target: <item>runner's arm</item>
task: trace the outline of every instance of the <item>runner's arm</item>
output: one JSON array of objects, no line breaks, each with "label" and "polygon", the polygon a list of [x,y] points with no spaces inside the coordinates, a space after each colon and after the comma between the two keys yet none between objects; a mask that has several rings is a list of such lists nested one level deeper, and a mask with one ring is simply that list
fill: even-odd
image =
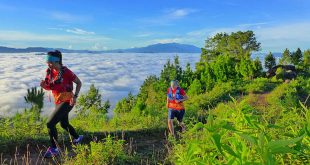
[{"label": "runner's arm", "polygon": [[183,99],[180,100],[184,101],[188,100],[188,96],[186,94],[185,96],[184,94]]},{"label": "runner's arm", "polygon": [[176,100],[178,102],[182,102],[188,100],[188,96],[186,95],[184,95],[183,98],[184,99]]},{"label": "runner's arm", "polygon": [[82,84],[82,83],[78,77],[76,75],[76,77],[73,81],[75,84],[76,82],[76,87],[74,96],[77,97],[80,91]]}]

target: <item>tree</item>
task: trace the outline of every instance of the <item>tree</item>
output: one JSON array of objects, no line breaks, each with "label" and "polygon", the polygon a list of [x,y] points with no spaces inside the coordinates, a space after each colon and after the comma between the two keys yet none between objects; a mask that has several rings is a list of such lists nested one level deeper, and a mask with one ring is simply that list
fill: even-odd
[{"label": "tree", "polygon": [[132,92],[130,92],[127,97],[122,99],[117,103],[115,108],[114,111],[114,112],[119,114],[122,113],[127,113],[131,111],[135,104],[135,97],[130,93]]},{"label": "tree", "polygon": [[[156,76],[152,75],[153,76],[148,76],[144,81],[140,88],[140,90],[138,94],[136,99],[136,103],[134,107],[134,110],[139,113],[145,109],[147,105],[146,101],[148,98],[150,90],[154,90],[153,89],[154,84],[159,83],[160,83],[159,79]],[[165,86],[159,91],[163,91],[166,90],[166,86]]]},{"label": "tree", "polygon": [[226,82],[227,80],[236,78],[236,73],[237,75],[235,68],[236,63],[233,57],[231,57],[227,55],[221,55],[217,57],[216,60],[211,63],[211,67],[217,82]]},{"label": "tree", "polygon": [[203,86],[202,89],[204,91],[208,91],[212,89],[216,82],[216,76],[214,75],[214,71],[209,64],[206,64],[205,69],[206,70],[202,73],[201,80]]},{"label": "tree", "polygon": [[[28,117],[32,117],[32,119],[36,121],[40,121],[40,114],[42,111],[42,110],[44,103],[44,92],[42,88],[39,89],[41,90],[37,90],[37,87],[32,87],[31,89],[27,89],[27,94],[24,98],[26,102],[27,103],[31,104],[31,108],[29,114],[31,115]],[[26,109],[25,108],[25,113],[28,113]]]},{"label": "tree", "polygon": [[291,55],[290,51],[286,48],[283,53],[282,56],[282,58],[281,58],[279,63],[283,65],[286,65],[291,64]]},{"label": "tree", "polygon": [[243,77],[243,78],[248,80],[254,77],[254,72],[255,72],[253,63],[251,59],[249,58],[242,58],[240,62],[237,66],[237,70]]},{"label": "tree", "polygon": [[91,108],[95,109],[100,112],[104,114],[105,114],[108,112],[108,108],[111,106],[108,106],[109,102],[108,100],[103,106],[101,100],[102,102],[101,94],[99,93],[99,89],[98,89],[93,85],[95,84],[91,84],[91,85],[88,92],[85,94],[80,95],[80,96],[78,99],[78,101],[77,108],[81,110],[80,113],[80,114],[85,115],[87,115],[89,109]]},{"label": "tree", "polygon": [[199,80],[197,79],[195,79],[191,84],[188,91],[188,94],[192,96],[195,95],[202,93],[202,86]]},{"label": "tree", "polygon": [[23,97],[25,98],[23,99],[25,99],[26,103],[30,103],[32,107],[31,109],[37,109],[39,114],[40,114],[41,111],[43,107],[44,103],[44,92],[42,88],[39,90],[37,90],[37,87],[32,87],[31,89],[27,89],[27,95]]},{"label": "tree", "polygon": [[190,85],[193,79],[194,75],[189,63],[187,63],[185,71],[184,70],[180,80],[182,88],[184,88],[186,90]]},{"label": "tree", "polygon": [[299,47],[296,51],[297,52],[292,53],[291,58],[291,62],[296,66],[301,64],[302,62],[302,53]]},{"label": "tree", "polygon": [[276,60],[272,53],[270,51],[269,53],[265,58],[265,68],[269,70],[276,65]]},{"label": "tree", "polygon": [[[202,50],[200,61],[196,65],[196,69],[195,76],[201,83],[204,89],[202,90],[208,90],[212,88],[215,83],[219,82],[224,82],[233,79],[237,79],[241,77],[251,78],[259,75],[261,71],[261,63],[257,62],[253,62],[250,57],[251,53],[260,49],[260,43],[256,41],[253,31],[238,31],[230,34],[224,33],[219,33],[212,37],[207,39],[205,46]],[[258,74],[254,73],[258,70]]]},{"label": "tree", "polygon": [[305,51],[304,50],[304,55],[303,64],[304,68],[308,71],[310,70],[310,49],[309,49]]},{"label": "tree", "polygon": [[174,59],[174,63],[171,63],[169,59],[165,65],[164,64],[164,68],[161,72],[160,76],[160,80],[167,84],[167,85],[169,84],[171,80],[175,79],[179,80],[180,79],[182,74],[182,70],[179,63],[179,59],[177,55]]},{"label": "tree", "polygon": [[176,56],[174,58],[174,63],[176,75],[174,79],[181,81],[182,75],[182,69],[180,65],[179,58],[180,57]]},{"label": "tree", "polygon": [[110,109],[111,105],[109,100],[108,100],[104,102],[103,108],[106,110]]},{"label": "tree", "polygon": [[237,31],[239,32],[234,32],[230,34],[224,33],[219,33],[217,34],[213,37],[206,40],[205,48],[202,52],[203,61],[209,61],[220,55],[225,55],[225,54],[235,58],[240,59],[245,56],[250,55],[252,51],[258,51],[260,48],[260,43],[256,41],[255,35],[254,35],[253,31],[247,31],[243,32],[241,31]]},{"label": "tree", "polygon": [[254,73],[254,78],[259,77],[262,75],[263,68],[261,62],[259,58],[258,57],[253,61]]}]

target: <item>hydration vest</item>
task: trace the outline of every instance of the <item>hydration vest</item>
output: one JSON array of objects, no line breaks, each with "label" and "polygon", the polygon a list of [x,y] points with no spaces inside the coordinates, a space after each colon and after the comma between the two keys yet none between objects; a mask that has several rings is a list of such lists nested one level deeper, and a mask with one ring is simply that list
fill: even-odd
[{"label": "hydration vest", "polygon": [[[68,67],[62,66],[60,70],[56,76],[53,75],[53,73],[51,69],[49,67],[47,70],[47,74],[45,80],[46,85],[49,86],[50,89],[53,90],[55,85],[57,84],[61,84],[63,81],[63,74],[66,72],[67,68]],[[73,88],[73,85],[71,88],[71,84],[70,86],[66,86],[64,87],[66,92],[72,92]],[[55,79],[53,78],[55,77]]]},{"label": "hydration vest", "polygon": [[170,101],[183,99],[183,97],[180,93],[181,88],[179,87],[177,87],[175,95],[173,95],[173,90],[170,86],[169,90],[169,94],[168,92],[167,96]]}]

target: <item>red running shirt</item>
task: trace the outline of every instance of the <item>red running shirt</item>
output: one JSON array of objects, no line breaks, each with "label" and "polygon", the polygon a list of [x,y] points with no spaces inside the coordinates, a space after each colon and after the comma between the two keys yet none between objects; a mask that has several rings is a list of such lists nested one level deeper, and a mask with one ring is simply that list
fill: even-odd
[{"label": "red running shirt", "polygon": [[[70,70],[66,67],[64,67],[63,70],[64,70],[61,83],[57,84],[58,83],[54,83],[50,88],[54,97],[55,104],[59,104],[63,102],[70,102],[73,96],[73,82],[76,78],[77,76]],[[52,78],[53,80],[57,79],[58,71],[53,69],[52,72]],[[49,81],[47,82],[51,82],[49,74],[47,74],[46,79]],[[48,70],[47,71],[48,73]]]}]

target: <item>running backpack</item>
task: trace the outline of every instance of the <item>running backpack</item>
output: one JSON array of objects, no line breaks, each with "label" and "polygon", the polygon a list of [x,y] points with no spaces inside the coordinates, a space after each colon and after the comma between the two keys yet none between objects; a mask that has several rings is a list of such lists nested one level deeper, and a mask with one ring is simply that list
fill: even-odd
[{"label": "running backpack", "polygon": [[[66,72],[67,68],[67,67],[62,66],[58,74],[58,75],[55,76],[55,79],[51,69],[49,68],[48,67],[47,74],[45,80],[46,85],[48,85],[52,90],[54,89],[54,85],[57,84],[61,84],[63,81],[63,74]],[[69,85],[64,84],[63,89],[64,87],[64,91],[68,92],[72,92],[73,88],[73,86],[71,85],[67,86]]]},{"label": "running backpack", "polygon": [[173,91],[171,87],[169,89],[169,94],[168,92],[167,96],[170,101],[183,99],[183,97],[180,93],[181,88],[179,87],[177,87],[175,96],[173,96],[173,92],[171,91]]}]

